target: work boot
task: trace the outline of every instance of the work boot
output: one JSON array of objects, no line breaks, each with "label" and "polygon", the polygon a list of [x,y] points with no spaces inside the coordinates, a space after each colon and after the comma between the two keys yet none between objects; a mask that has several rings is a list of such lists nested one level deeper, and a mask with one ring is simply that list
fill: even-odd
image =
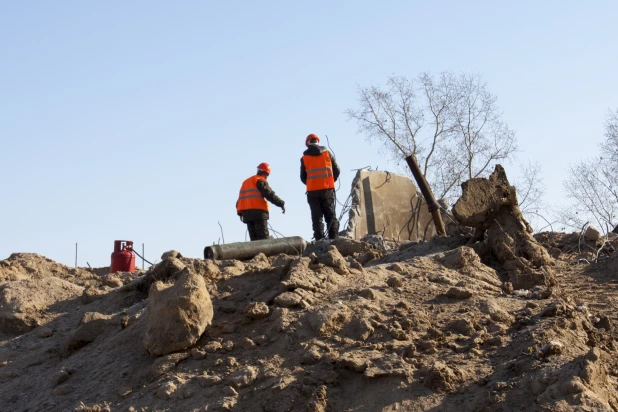
[{"label": "work boot", "polygon": [[329,239],[334,239],[338,238],[339,234],[339,224],[338,219],[334,218],[329,227],[328,234]]},{"label": "work boot", "polygon": [[321,221],[317,222],[313,222],[313,228],[314,238],[316,241],[324,238],[324,227],[323,223]]}]

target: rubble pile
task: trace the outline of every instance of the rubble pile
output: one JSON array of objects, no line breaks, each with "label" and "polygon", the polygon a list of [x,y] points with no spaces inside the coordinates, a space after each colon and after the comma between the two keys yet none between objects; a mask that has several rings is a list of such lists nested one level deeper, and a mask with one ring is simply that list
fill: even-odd
[{"label": "rubble pile", "polygon": [[[91,277],[92,272],[71,269],[41,258],[40,270],[15,276],[16,268],[32,267],[32,255],[13,255],[0,264],[0,401],[6,410],[93,411],[285,411],[558,410],[618,411],[616,323],[616,273],[618,254],[590,265],[578,264],[579,250],[570,250],[569,235],[551,234],[531,237],[505,176],[498,170],[489,180],[470,181],[454,216],[477,231],[474,237],[455,236],[423,242],[391,243],[372,237],[366,242],[344,238],[312,244],[302,256],[256,256],[248,261],[191,259],[175,253],[165,253],[162,261],[140,276],[115,276],[120,282],[112,283],[109,277]],[[476,186],[488,197],[470,197]],[[479,218],[481,209],[487,220]]]}]

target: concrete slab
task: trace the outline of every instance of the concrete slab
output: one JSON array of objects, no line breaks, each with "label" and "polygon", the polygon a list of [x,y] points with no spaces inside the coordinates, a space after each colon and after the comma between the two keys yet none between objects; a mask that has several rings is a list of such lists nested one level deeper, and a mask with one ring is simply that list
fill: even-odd
[{"label": "concrete slab", "polygon": [[[352,204],[349,214],[349,221],[345,231],[346,235],[359,240],[367,234],[380,234],[385,238],[399,241],[428,239],[436,234],[435,228],[422,196],[411,179],[405,176],[383,171],[359,170],[353,181],[351,190]],[[420,213],[416,213],[420,201]]]}]

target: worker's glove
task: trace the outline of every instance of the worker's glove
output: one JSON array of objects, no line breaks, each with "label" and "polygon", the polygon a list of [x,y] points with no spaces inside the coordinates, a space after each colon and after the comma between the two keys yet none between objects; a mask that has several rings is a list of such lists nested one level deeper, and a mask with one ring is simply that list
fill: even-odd
[{"label": "worker's glove", "polygon": [[285,207],[285,206],[281,206],[282,212],[284,215],[286,210]]}]

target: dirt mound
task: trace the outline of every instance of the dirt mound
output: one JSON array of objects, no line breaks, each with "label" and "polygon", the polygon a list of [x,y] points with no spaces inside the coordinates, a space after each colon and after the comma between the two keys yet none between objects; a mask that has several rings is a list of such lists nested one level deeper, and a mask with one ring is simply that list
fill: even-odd
[{"label": "dirt mound", "polygon": [[[109,268],[95,268],[91,269],[79,268],[72,268],[58,263],[36,253],[14,253],[4,260],[0,260],[0,285],[9,282],[21,280],[41,279],[51,276],[65,280],[79,286],[85,287],[89,286],[96,287],[100,287],[104,286],[104,281],[109,273]],[[127,283],[144,272],[138,269],[135,274],[127,273],[119,273],[115,275],[122,283]]]},{"label": "dirt mound", "polygon": [[[462,239],[450,238],[389,251],[384,250],[363,265],[357,259],[376,248],[343,241],[317,248],[305,257],[259,255],[249,261],[214,261],[170,256],[141,277],[120,287],[91,286],[78,298],[78,286],[67,286],[68,296],[52,296],[49,304],[37,309],[46,319],[19,336],[0,335],[0,401],[9,410],[109,410],[132,411],[221,410],[271,411],[402,410],[618,410],[616,347],[612,324],[616,323],[611,295],[606,301],[607,306],[594,307],[589,297],[602,295],[612,278],[593,271],[594,267],[558,262],[555,269],[561,288],[509,293],[504,289],[503,274],[484,264],[473,248],[461,245]],[[177,284],[188,270],[204,279],[214,310],[213,321],[191,347],[159,357],[147,354],[143,345],[149,322],[148,290],[155,281]],[[65,284],[42,269],[38,277],[59,285]],[[614,258],[593,266],[602,271],[614,268]],[[561,286],[579,284],[587,286],[589,295]]]}]

